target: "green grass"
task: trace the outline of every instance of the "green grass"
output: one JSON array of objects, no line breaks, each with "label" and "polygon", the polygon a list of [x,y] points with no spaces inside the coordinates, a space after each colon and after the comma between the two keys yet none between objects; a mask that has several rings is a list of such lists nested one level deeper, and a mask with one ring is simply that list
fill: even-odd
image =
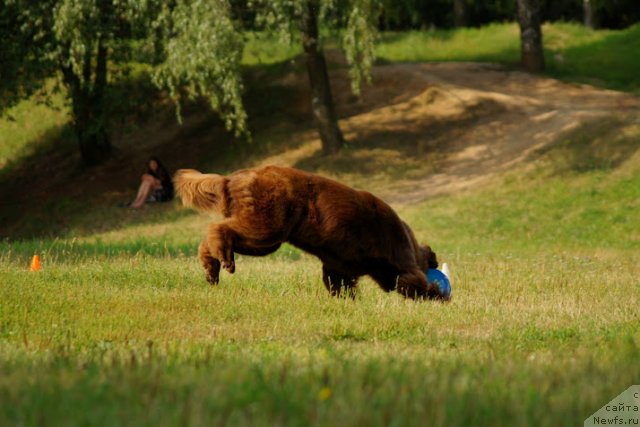
[{"label": "green grass", "polygon": [[276,35],[256,32],[248,32],[245,38],[245,47],[243,53],[242,61],[243,65],[251,67],[260,66],[268,66],[273,65],[287,61],[302,53],[302,49],[300,45],[283,43]]},{"label": "green grass", "polygon": [[69,261],[44,259],[45,271],[35,274],[16,267],[5,256],[2,261],[0,371],[0,422],[4,425],[114,425],[155,425],[227,423],[233,425],[367,424],[432,425],[575,425],[640,377],[638,320],[637,264],[629,257],[596,257],[590,261],[567,254],[547,252],[541,255],[510,258],[461,254],[448,257],[455,270],[455,298],[451,304],[416,303],[383,293],[366,280],[357,301],[330,299],[319,282],[319,264],[311,258],[240,259],[236,276],[224,276],[222,286],[212,289],[203,283],[200,269],[193,258],[134,256],[91,257]]},{"label": "green grass", "polygon": [[493,24],[482,28],[468,28],[457,30],[411,31],[396,33],[382,33],[375,53],[380,60],[392,62],[425,62],[448,61],[478,61],[487,62],[514,63],[518,61],[519,53],[519,28],[513,24]]},{"label": "green grass", "polygon": [[[453,270],[453,300],[448,304],[408,301],[395,294],[386,294],[368,279],[362,279],[356,301],[330,298],[321,283],[319,261],[289,246],[266,258],[239,257],[235,276],[224,273],[220,287],[206,285],[194,251],[209,219],[170,207],[143,223],[128,223],[93,233],[72,231],[64,238],[0,243],[0,425],[442,425],[576,425],[640,378],[640,281],[639,217],[640,153],[637,148],[638,125],[602,122],[566,135],[566,139],[535,155],[528,167],[509,173],[482,190],[397,208],[422,240],[428,241]],[[43,272],[27,271],[33,253],[42,254]]]},{"label": "green grass", "polygon": [[[640,25],[617,31],[607,30],[594,31],[577,24],[555,23],[542,26],[548,75],[568,81],[583,82],[614,89],[638,92],[640,88],[638,77],[640,71]],[[485,27],[456,30],[417,31],[399,33],[382,34],[376,50],[379,60],[393,62],[478,61],[517,65],[520,59],[519,27],[515,24],[493,24]]]},{"label": "green grass", "polygon": [[623,120],[624,114],[614,118],[603,119],[583,125],[564,135],[560,140],[533,154],[525,166],[507,173],[487,189],[428,201],[416,207],[405,207],[400,210],[409,222],[425,232],[417,234],[425,239],[436,235],[438,245],[455,254],[464,248],[482,253],[527,253],[568,252],[588,257],[595,250],[604,253],[637,253],[640,249],[640,217],[634,213],[640,206],[640,122]]},{"label": "green grass", "polygon": [[640,24],[621,31],[601,30],[593,31],[578,25],[566,24],[545,25],[546,56],[549,75],[568,81],[575,81],[618,90],[631,91],[637,94],[640,93],[640,81],[637,77],[640,73]]},{"label": "green grass", "polygon": [[10,168],[12,164],[33,154],[37,149],[53,145],[62,135],[64,126],[69,122],[68,114],[62,95],[58,94],[52,95],[48,105],[37,96],[21,102],[10,110],[4,115],[0,117],[0,171]]}]

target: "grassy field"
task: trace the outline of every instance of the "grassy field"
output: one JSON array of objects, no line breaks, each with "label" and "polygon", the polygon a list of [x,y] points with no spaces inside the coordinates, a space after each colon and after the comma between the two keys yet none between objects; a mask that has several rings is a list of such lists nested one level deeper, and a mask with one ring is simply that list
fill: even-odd
[{"label": "grassy field", "polygon": [[[614,121],[579,129],[534,155],[521,167],[472,192],[430,199],[419,204],[394,206],[422,241],[429,242],[453,272],[453,299],[450,303],[414,302],[381,291],[370,279],[362,279],[357,300],[331,299],[322,284],[320,262],[288,245],[266,258],[239,257],[236,275],[222,274],[220,286],[210,288],[194,255],[209,218],[179,208],[178,202],[133,213],[109,205],[88,212],[53,238],[0,242],[0,426],[225,425],[472,425],[575,426],[632,384],[640,384],[640,194],[640,123],[631,119],[618,123]],[[637,90],[638,57],[628,53],[637,46],[639,26],[621,32],[587,31],[573,25],[545,26],[551,72],[568,80],[590,81],[627,90]],[[517,31],[514,25],[498,25],[478,30],[383,35],[378,53],[383,61],[481,60],[511,64],[517,61]],[[14,111],[16,122],[0,122],[0,163],[5,171],[41,144],[53,144],[64,125],[64,111],[33,110],[28,101]],[[78,208],[61,202],[31,214],[35,234],[59,226],[54,220]],[[249,65],[274,63],[260,56],[259,42],[253,39],[244,61]],[[31,255],[40,254],[44,270],[31,273],[28,268]],[[281,61],[295,54],[295,49],[283,53],[268,42]],[[620,65],[613,69],[597,58],[606,57]],[[484,40],[475,47],[469,40]]]},{"label": "grassy field", "polygon": [[[569,81],[581,82],[614,89],[639,92],[640,84],[637,77],[640,73],[640,59],[636,53],[640,50],[640,24],[621,31],[602,30],[594,31],[577,24],[562,23],[544,24],[543,33],[547,74]],[[393,34],[383,34],[376,50],[378,58],[383,61],[398,62],[467,61],[490,62],[516,66],[520,59],[519,27],[514,24],[493,24],[486,27],[444,31],[440,30],[431,32],[418,31]]]},{"label": "grassy field", "polygon": [[[574,426],[640,378],[640,262],[640,224],[636,212],[640,198],[640,151],[633,148],[619,164],[598,162],[597,147],[576,137],[543,152],[526,168],[506,174],[493,185],[476,192],[429,200],[419,205],[395,206],[422,239],[431,243],[452,269],[454,296],[449,304],[407,301],[395,294],[384,294],[368,279],[362,280],[357,300],[331,299],[321,284],[319,262],[289,246],[266,258],[239,258],[236,275],[223,274],[220,287],[208,287],[194,255],[207,218],[171,206],[152,220],[99,233],[0,244],[0,425],[476,425]],[[41,253],[44,270],[36,274],[27,270],[31,254]],[[612,146],[626,147],[624,138]],[[568,157],[567,150],[582,154]]]}]

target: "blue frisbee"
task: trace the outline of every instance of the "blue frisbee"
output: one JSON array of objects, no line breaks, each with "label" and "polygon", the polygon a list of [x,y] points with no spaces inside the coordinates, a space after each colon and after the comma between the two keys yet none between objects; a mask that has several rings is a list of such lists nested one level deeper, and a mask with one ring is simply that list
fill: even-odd
[{"label": "blue frisbee", "polygon": [[450,299],[451,293],[451,287],[450,282],[446,275],[439,270],[430,268],[427,270],[426,277],[428,284],[435,284],[438,286],[441,298],[446,300]]}]

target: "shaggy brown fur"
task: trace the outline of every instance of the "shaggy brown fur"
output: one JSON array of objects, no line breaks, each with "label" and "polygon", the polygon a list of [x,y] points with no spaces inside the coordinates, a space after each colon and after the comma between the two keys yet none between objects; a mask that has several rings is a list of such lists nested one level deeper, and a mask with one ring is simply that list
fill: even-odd
[{"label": "shaggy brown fur", "polygon": [[255,169],[240,170],[228,176],[201,173],[194,170],[179,170],[174,177],[176,191],[185,205],[207,212],[217,212],[225,218],[221,221],[209,224],[206,237],[199,246],[200,259],[210,283],[217,285],[221,266],[231,273],[235,271],[234,253],[256,256],[264,256],[277,250],[284,241],[320,258],[323,264],[323,282],[332,295],[338,295],[344,291],[352,296],[359,276],[369,275],[386,291],[396,290],[408,298],[440,298],[436,287],[428,287],[424,271],[438,266],[435,253],[427,246],[418,245],[412,231],[388,205],[368,192],[355,190],[335,181],[313,174],[290,168],[268,166]]}]

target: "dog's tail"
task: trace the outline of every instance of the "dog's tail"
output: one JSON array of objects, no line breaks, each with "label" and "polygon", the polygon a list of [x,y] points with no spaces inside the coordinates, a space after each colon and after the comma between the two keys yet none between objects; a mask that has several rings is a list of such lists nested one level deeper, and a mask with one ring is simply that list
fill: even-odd
[{"label": "dog's tail", "polygon": [[197,170],[189,169],[181,169],[176,172],[173,179],[176,192],[185,206],[194,208],[201,211],[226,214],[228,209],[228,200],[226,185],[227,187],[228,178],[224,176],[215,174],[203,174]]}]

